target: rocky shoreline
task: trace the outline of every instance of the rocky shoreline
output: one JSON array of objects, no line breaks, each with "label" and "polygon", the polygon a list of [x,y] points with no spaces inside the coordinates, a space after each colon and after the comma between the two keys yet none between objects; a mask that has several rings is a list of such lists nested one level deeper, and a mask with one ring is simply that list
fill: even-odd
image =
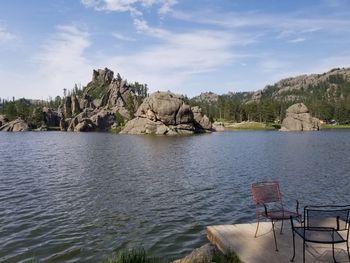
[{"label": "rocky shoreline", "polygon": [[[147,92],[147,85],[138,83],[130,84],[118,74],[115,76],[112,70],[106,68],[104,69],[93,70],[92,79],[82,90],[76,89],[64,96],[57,109],[46,106],[35,109],[29,119],[39,119],[39,126],[20,118],[10,120],[5,116],[0,114],[0,131],[8,131],[12,132],[33,130],[40,131],[46,131],[51,129],[72,132],[119,131],[123,134],[148,134],[172,136],[177,135],[186,135],[200,133],[208,133],[216,131],[225,131],[225,125],[229,129],[270,129],[266,124],[250,122],[230,123],[213,122],[204,114],[199,106],[190,106],[188,98],[169,92],[156,92],[150,95]],[[281,125],[281,131],[316,131],[320,129],[320,120],[311,116],[307,107],[302,103],[296,103],[287,109],[286,116]],[[217,101],[219,96],[208,92],[202,99]]]},{"label": "rocky shoreline", "polygon": [[[198,107],[191,107],[185,103],[184,97],[170,92],[158,92],[148,95],[146,86],[137,83],[133,84],[129,84],[118,75],[115,79],[114,72],[107,68],[93,71],[92,79],[82,91],[80,95],[76,94],[64,96],[62,103],[57,110],[47,107],[42,107],[42,124],[37,130],[43,131],[48,130],[52,127],[58,127],[62,131],[67,131],[82,132],[119,130],[125,134],[182,135],[211,132],[216,130],[207,116],[202,114],[202,110]],[[33,129],[31,124],[20,118],[9,122],[4,116],[0,116],[0,131],[28,131]]]}]

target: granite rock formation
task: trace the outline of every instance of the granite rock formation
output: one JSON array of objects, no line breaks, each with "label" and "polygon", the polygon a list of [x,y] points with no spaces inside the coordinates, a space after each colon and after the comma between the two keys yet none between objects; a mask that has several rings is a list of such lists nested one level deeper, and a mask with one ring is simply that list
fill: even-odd
[{"label": "granite rock formation", "polygon": [[219,95],[216,94],[212,92],[203,92],[205,93],[201,93],[200,95],[193,98],[194,101],[208,103],[216,103],[219,99]]},{"label": "granite rock formation", "polygon": [[331,100],[338,99],[343,100],[346,96],[346,92],[344,92],[343,81],[350,82],[350,68],[335,68],[327,72],[320,74],[301,75],[299,76],[287,78],[281,80],[272,85],[267,85],[264,89],[249,93],[247,103],[257,103],[261,101],[263,97],[280,101],[290,101],[303,100],[303,96],[312,94],[314,87],[322,87],[323,91],[325,94],[325,100]]},{"label": "granite rock formation", "polygon": [[282,124],[281,131],[316,131],[320,129],[320,120],[311,116],[307,107],[302,103],[298,103],[289,107],[287,110],[286,118],[283,120]]},{"label": "granite rock formation", "polygon": [[138,109],[135,115],[136,117],[127,123],[121,133],[134,134],[146,134],[169,135],[175,135],[192,134],[211,130],[211,123],[206,116],[202,116],[198,109],[195,120],[194,114],[189,105],[185,104],[182,96],[179,96],[169,92],[157,92],[145,99]]},{"label": "granite rock formation", "polygon": [[18,132],[28,131],[32,130],[31,129],[26,121],[25,121],[20,118],[17,119],[10,122],[6,123],[0,127],[0,131]]},{"label": "granite rock formation", "polygon": [[212,130],[212,126],[213,127],[211,122],[207,116],[202,114],[202,111],[200,107],[196,106],[194,107],[191,108],[191,109],[193,113],[194,121],[196,128],[200,130],[208,130],[208,131]]},{"label": "granite rock formation", "polygon": [[138,99],[135,92],[134,86],[129,84],[117,74],[117,78],[114,78],[114,72],[107,68],[95,70],[93,72],[92,81],[88,83],[84,89],[83,94],[80,98],[75,95],[65,97],[61,109],[61,119],[59,122],[60,129],[70,131],[105,131],[118,126],[119,124],[116,119],[116,113],[119,113],[125,120],[130,120],[134,114],[138,106]]},{"label": "granite rock formation", "polygon": [[224,123],[220,122],[215,122],[211,125],[213,126],[213,130],[217,132],[221,132],[225,131],[225,128]]}]

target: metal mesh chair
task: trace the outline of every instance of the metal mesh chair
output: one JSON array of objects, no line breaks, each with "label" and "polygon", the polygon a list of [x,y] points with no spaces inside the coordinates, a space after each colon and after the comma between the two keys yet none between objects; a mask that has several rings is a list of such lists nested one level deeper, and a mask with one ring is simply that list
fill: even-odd
[{"label": "metal mesh chair", "polygon": [[275,221],[282,221],[281,226],[280,234],[282,234],[284,220],[288,220],[292,217],[298,219],[302,218],[298,211],[299,205],[298,201],[296,199],[296,207],[295,211],[286,210],[283,202],[278,181],[268,181],[264,182],[258,182],[252,184],[251,189],[254,201],[256,205],[256,212],[258,221],[255,236],[256,238],[259,228],[260,220],[264,219],[271,220],[276,252],[278,249],[275,231]]},{"label": "metal mesh chair", "polygon": [[292,217],[291,219],[291,223],[293,235],[293,256],[291,261],[294,261],[295,253],[295,233],[303,239],[303,262],[305,262],[305,250],[306,242],[325,244],[332,244],[332,254],[334,262],[336,262],[334,251],[334,244],[342,243],[346,243],[348,256],[350,261],[349,244],[348,245],[349,234],[349,226],[350,220],[349,216],[350,212],[350,206],[306,206],[304,209],[304,225],[300,227],[295,227]]}]

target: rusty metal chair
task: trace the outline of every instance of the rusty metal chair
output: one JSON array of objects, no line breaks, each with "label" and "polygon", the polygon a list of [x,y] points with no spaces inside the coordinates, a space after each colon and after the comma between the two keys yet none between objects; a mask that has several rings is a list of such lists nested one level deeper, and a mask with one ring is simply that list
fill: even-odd
[{"label": "rusty metal chair", "polygon": [[253,197],[256,207],[256,212],[258,221],[256,231],[254,236],[256,239],[259,227],[260,220],[264,219],[267,220],[271,220],[276,252],[278,249],[275,231],[275,225],[276,221],[281,221],[281,227],[280,234],[282,234],[284,220],[289,220],[291,217],[297,219],[300,223],[301,215],[298,210],[299,208],[299,203],[296,199],[296,205],[295,212],[285,209],[278,181],[267,181],[261,182],[253,183],[251,187]]}]

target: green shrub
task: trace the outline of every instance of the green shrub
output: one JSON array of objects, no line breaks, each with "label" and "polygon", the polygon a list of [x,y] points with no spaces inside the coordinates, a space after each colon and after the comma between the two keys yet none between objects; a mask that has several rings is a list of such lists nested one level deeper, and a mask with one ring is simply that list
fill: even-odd
[{"label": "green shrub", "polygon": [[115,118],[119,126],[124,126],[125,124],[125,120],[123,116],[118,112],[115,113]]},{"label": "green shrub", "polygon": [[212,262],[219,263],[242,263],[242,262],[234,252],[233,254],[233,252],[227,255],[222,254],[220,251],[216,250],[215,251],[213,255]]},{"label": "green shrub", "polygon": [[147,255],[144,249],[142,248],[137,248],[139,249],[123,250],[117,253],[111,258],[104,261],[104,263],[158,263],[162,262],[160,259],[147,257]]}]

